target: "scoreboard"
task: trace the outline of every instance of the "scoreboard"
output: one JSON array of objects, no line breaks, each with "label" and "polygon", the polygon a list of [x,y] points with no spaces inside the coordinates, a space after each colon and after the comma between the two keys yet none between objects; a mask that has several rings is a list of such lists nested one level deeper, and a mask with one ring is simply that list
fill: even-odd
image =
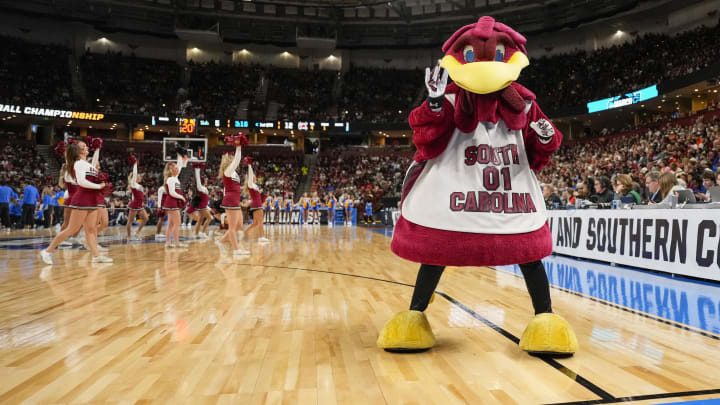
[{"label": "scoreboard", "polygon": [[196,119],[192,118],[179,118],[178,121],[179,134],[184,135],[195,135],[197,127],[196,123]]}]

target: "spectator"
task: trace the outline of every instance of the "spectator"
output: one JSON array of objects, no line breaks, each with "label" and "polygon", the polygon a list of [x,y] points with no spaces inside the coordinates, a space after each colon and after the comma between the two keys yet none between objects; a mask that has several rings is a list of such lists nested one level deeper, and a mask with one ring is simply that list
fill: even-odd
[{"label": "spectator", "polygon": [[617,196],[625,203],[629,203],[642,204],[642,198],[640,194],[640,189],[638,184],[634,182],[630,176],[626,174],[619,174],[615,179],[614,189]]},{"label": "spectator", "polygon": [[558,208],[561,204],[561,200],[559,196],[555,192],[555,187],[551,184],[544,184],[543,187],[543,196],[545,203],[546,207],[550,208],[550,209],[554,208]]},{"label": "spectator", "polygon": [[662,195],[662,204],[670,204],[669,200],[672,195],[671,191],[677,186],[677,178],[669,171],[662,174],[659,179],[659,185]]},{"label": "spectator", "polygon": [[661,176],[660,172],[654,170],[647,173],[645,180],[645,184],[649,192],[649,203],[660,203],[663,199],[662,192],[660,188],[659,180]]},{"label": "spectator", "polygon": [[595,187],[595,193],[591,197],[591,201],[595,203],[609,203],[613,201],[614,197],[614,193],[610,190],[611,186],[611,183],[609,178],[605,176],[599,176],[594,183]]},{"label": "spectator", "polygon": [[702,186],[695,191],[695,196],[697,200],[703,201],[710,202],[711,198],[709,188],[715,186],[715,173],[710,170],[705,170],[702,175]]}]

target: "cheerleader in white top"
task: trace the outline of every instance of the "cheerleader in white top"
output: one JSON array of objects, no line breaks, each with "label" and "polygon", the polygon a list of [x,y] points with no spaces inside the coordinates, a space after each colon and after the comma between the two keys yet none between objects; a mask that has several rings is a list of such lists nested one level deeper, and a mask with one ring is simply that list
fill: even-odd
[{"label": "cheerleader in white top", "polygon": [[163,184],[157,191],[157,195],[156,208],[155,213],[157,217],[156,233],[155,238],[157,240],[161,240],[165,239],[165,235],[161,233],[164,221],[165,221],[166,215],[165,211],[162,208],[162,204],[165,193],[165,188]]},{"label": "cheerleader in white top", "polygon": [[[207,230],[209,225],[212,220],[212,214],[208,206],[209,200],[209,191],[207,187],[207,179],[201,179],[201,170],[205,168],[205,164],[195,162],[193,166],[195,174],[196,184],[196,195],[193,199],[192,203],[194,211],[188,214],[196,221],[195,230],[195,236],[203,238],[207,238]],[[199,231],[202,227],[202,232]]]},{"label": "cheerleader in white top", "polygon": [[87,144],[81,141],[75,144],[68,145],[66,154],[67,158],[67,166],[73,168],[73,178],[79,186],[72,200],[73,210],[68,226],[55,237],[48,247],[40,252],[42,260],[47,264],[53,264],[52,254],[59,244],[84,227],[88,247],[91,253],[93,262],[99,262],[110,263],[112,259],[100,255],[97,246],[97,228],[98,218],[97,197],[107,185],[99,179],[97,169],[85,160],[88,154]]},{"label": "cheerleader in white top", "polygon": [[256,182],[256,178],[252,166],[252,158],[246,157],[242,162],[248,166],[248,173],[246,181],[246,186],[247,192],[251,199],[249,209],[249,213],[252,217],[252,223],[249,227],[245,229],[245,237],[249,239],[248,235],[252,229],[257,229],[258,243],[268,243],[271,241],[264,237],[264,222],[263,201],[265,200],[266,196],[262,194]]},{"label": "cheerleader in white top", "polygon": [[173,248],[177,247],[184,248],[189,245],[179,242],[180,218],[180,213],[186,204],[186,200],[183,195],[178,175],[187,162],[188,158],[177,154],[177,163],[168,162],[164,169],[164,179],[165,195],[161,206],[168,216],[168,225],[166,231],[166,248]]},{"label": "cheerleader in white top", "polygon": [[[98,221],[96,231],[97,236],[109,225],[109,216],[106,205],[105,196],[110,194],[112,191],[112,183],[106,182],[106,186],[100,193],[96,193],[96,197],[98,210]],[[93,152],[93,156],[90,164],[96,169],[98,178],[104,181],[108,178],[107,174],[101,172],[100,168],[99,155],[103,142],[102,138],[92,137],[85,137],[85,143],[89,146],[89,150]],[[107,252],[108,248],[98,243],[98,249],[102,252]]]},{"label": "cheerleader in white top", "polygon": [[228,230],[225,234],[218,242],[222,243],[229,240],[233,250],[233,255],[250,255],[249,251],[239,247],[237,240],[237,231],[241,229],[243,223],[242,208],[240,204],[242,196],[242,183],[238,174],[236,171],[241,161],[241,146],[247,144],[247,138],[242,133],[237,136],[225,137],[225,144],[234,144],[236,148],[233,158],[230,154],[223,155],[218,176],[222,179],[224,190],[224,195],[221,206],[226,210],[228,225]]},{"label": "cheerleader in white top", "polygon": [[[140,183],[143,177],[138,174],[138,165],[137,158],[131,155],[129,159],[133,166],[132,172],[128,178],[128,189],[132,194],[132,199],[128,206],[128,220],[126,226],[128,240],[141,240],[141,231],[149,219],[144,207],[144,188]],[[141,222],[137,231],[133,237],[131,234],[132,226],[135,220],[139,215]]]}]

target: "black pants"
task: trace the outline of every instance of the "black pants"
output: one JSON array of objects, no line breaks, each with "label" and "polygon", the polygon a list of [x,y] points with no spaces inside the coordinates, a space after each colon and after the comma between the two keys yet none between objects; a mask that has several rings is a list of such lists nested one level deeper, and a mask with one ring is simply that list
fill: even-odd
[{"label": "black pants", "polygon": [[11,227],[10,217],[9,212],[9,203],[0,203],[0,220],[2,224],[2,226],[7,227]]},{"label": "black pants", "polygon": [[11,227],[15,229],[21,229],[23,226],[22,220],[22,216],[20,215],[14,215],[12,216],[11,217]]},{"label": "black pants", "polygon": [[45,228],[49,228],[52,224],[53,208],[54,207],[50,206],[45,209],[45,210],[43,214],[44,216],[43,215],[44,222],[43,220],[43,225]]},{"label": "black pants", "polygon": [[30,226],[34,226],[34,216],[35,206],[31,204],[24,204],[22,205],[23,221],[23,225],[26,227]]},{"label": "black pants", "polygon": [[[519,265],[524,277],[529,294],[536,314],[552,312],[548,278],[541,260],[533,262]],[[437,286],[445,267],[422,264],[419,270],[411,303],[410,310],[424,311],[427,307],[432,296]]]},{"label": "black pants", "polygon": [[59,224],[61,224],[63,221],[64,208],[65,207],[57,205],[59,206],[53,206],[54,213],[53,220],[53,226]]}]

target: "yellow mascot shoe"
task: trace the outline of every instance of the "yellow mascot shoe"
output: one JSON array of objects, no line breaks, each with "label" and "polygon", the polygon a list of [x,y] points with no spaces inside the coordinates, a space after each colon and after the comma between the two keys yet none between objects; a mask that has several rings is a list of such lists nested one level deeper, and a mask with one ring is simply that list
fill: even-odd
[{"label": "yellow mascot shoe", "polygon": [[566,320],[554,313],[541,313],[534,317],[523,333],[519,343],[520,348],[532,355],[537,356],[564,357],[572,356],[578,349],[578,344],[576,336],[573,330]]},{"label": "yellow mascot shoe", "polygon": [[390,321],[388,321],[380,332],[377,342],[378,347],[382,348],[390,352],[419,352],[427,350],[434,346],[435,342],[435,338],[428,321],[424,313],[420,311],[409,310],[397,313]]}]

